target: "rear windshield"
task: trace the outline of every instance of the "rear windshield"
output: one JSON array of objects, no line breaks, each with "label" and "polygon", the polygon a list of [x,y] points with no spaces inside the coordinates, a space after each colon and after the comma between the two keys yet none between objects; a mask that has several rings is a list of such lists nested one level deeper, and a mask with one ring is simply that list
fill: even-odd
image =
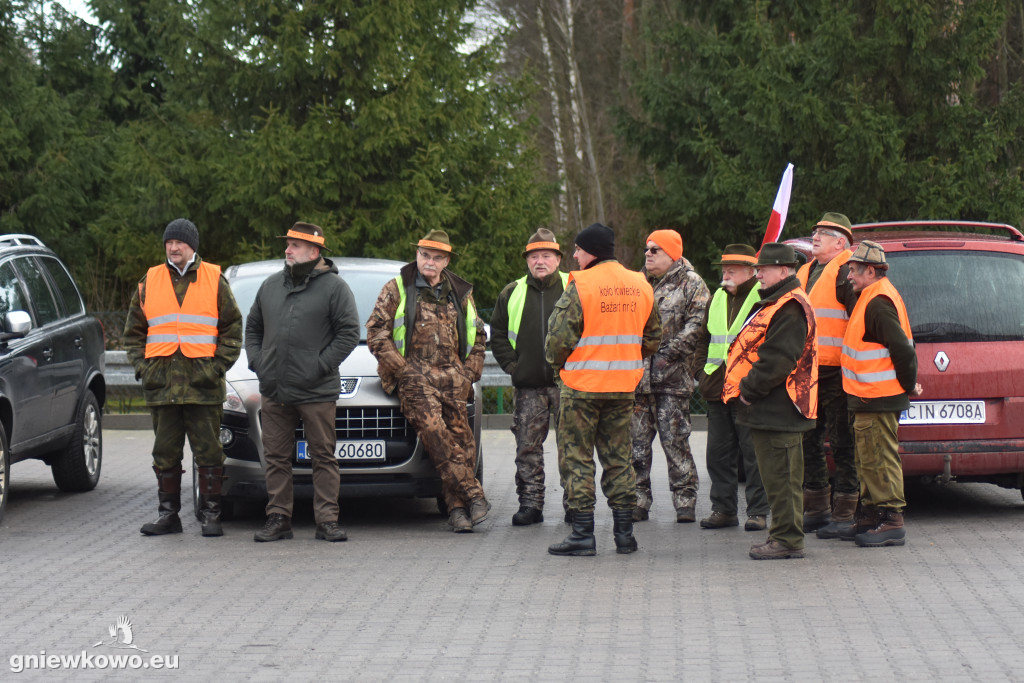
[{"label": "rear windshield", "polygon": [[995,252],[950,250],[929,252],[911,251],[886,254],[890,263],[889,276],[905,301],[915,342],[1024,341],[1024,256]]},{"label": "rear windshield", "polygon": [[[369,318],[381,290],[385,284],[396,276],[397,269],[392,273],[376,271],[359,271],[347,270],[342,277],[352,290],[357,306],[360,324],[360,341],[365,341],[365,323]],[[266,276],[261,275],[257,277],[241,277],[233,279],[230,284],[237,303],[243,315],[247,317],[254,301],[259,288]]]}]

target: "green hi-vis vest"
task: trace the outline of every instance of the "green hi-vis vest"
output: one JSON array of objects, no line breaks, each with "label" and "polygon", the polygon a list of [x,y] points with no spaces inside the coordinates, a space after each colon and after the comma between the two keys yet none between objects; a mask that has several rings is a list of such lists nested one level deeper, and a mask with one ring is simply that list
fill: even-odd
[{"label": "green hi-vis vest", "polygon": [[718,290],[714,296],[709,307],[708,318],[708,330],[710,334],[710,340],[706,364],[704,370],[707,375],[712,375],[725,361],[728,355],[729,347],[744,323],[752,307],[760,298],[760,282],[752,287],[734,320],[731,327],[727,325],[728,306],[727,301],[728,294],[724,288]]},{"label": "green hi-vis vest", "polygon": [[[516,281],[516,286],[513,290],[509,298],[507,306],[508,310],[508,339],[514,351],[515,350],[519,330],[525,305],[525,301],[528,288],[526,281],[528,276],[524,276]],[[567,287],[569,276],[567,272],[559,272],[563,287],[563,291]]]},{"label": "green hi-vis vest", "polygon": [[[393,325],[392,338],[402,356],[406,356],[406,326],[405,322],[406,316],[407,293],[400,274],[394,280],[400,292],[399,304],[396,310]],[[467,298],[467,307],[465,320],[460,320],[458,326],[458,335],[460,342],[460,355],[464,360],[468,358],[475,344],[477,313],[472,301]],[[455,301],[457,308],[461,308],[460,302]]]}]

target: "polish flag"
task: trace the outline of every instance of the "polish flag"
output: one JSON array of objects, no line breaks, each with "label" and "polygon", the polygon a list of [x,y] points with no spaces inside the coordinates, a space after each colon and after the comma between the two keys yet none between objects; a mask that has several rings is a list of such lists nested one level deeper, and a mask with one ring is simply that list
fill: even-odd
[{"label": "polish flag", "polygon": [[772,242],[777,242],[781,234],[787,216],[791,195],[793,179],[793,164],[789,163],[783,175],[766,230],[762,245]]}]

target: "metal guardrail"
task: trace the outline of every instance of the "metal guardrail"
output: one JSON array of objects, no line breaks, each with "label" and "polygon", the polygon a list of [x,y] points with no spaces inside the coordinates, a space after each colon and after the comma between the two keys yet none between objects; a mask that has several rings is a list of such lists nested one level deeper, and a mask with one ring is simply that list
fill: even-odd
[{"label": "metal guardrail", "polygon": [[[105,358],[106,365],[105,376],[107,386],[128,388],[140,386],[140,382],[135,379],[134,370],[128,361],[125,351],[105,351]],[[498,387],[512,386],[510,376],[503,372],[490,351],[487,351],[481,381],[481,386]]]}]

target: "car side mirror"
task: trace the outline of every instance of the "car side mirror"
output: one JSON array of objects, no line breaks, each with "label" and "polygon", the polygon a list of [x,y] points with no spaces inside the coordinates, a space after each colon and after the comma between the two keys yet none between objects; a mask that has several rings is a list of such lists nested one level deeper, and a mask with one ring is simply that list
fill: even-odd
[{"label": "car side mirror", "polygon": [[24,311],[17,310],[8,312],[2,316],[2,324],[3,330],[0,334],[0,341],[23,337],[31,330],[32,324],[30,315]]}]

